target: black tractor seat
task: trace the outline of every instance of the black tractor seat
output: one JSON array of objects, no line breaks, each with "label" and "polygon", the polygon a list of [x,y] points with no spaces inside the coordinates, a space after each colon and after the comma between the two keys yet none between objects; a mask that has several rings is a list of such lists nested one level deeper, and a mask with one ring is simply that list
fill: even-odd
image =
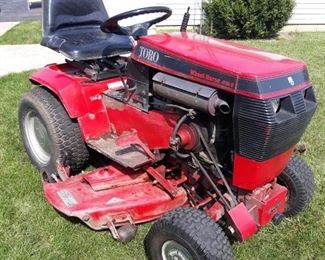
[{"label": "black tractor seat", "polygon": [[105,57],[121,55],[130,52],[134,46],[133,41],[129,36],[119,35],[111,33],[105,33],[100,30],[100,25],[109,18],[102,0],[43,0],[43,39],[41,45],[49,48],[61,53],[70,59],[78,61],[93,60],[100,59]]},{"label": "black tractor seat", "polygon": [[82,26],[84,27],[79,27],[61,30],[52,35],[44,37],[41,44],[44,46],[59,52],[66,56],[67,58],[78,61],[99,59],[105,57],[118,55],[130,52],[133,47],[132,41],[130,40],[128,36],[122,36],[110,33],[103,33],[99,27],[91,26]]}]

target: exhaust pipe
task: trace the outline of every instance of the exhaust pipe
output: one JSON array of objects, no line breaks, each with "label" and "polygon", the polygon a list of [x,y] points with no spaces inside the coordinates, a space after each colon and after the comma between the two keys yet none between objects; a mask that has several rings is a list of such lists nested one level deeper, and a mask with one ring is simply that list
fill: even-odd
[{"label": "exhaust pipe", "polygon": [[185,80],[165,74],[160,72],[156,74],[153,78],[154,82],[153,86],[153,90],[155,94],[191,108],[196,109],[208,113],[213,116],[219,113],[226,115],[231,114],[231,108],[227,102],[219,98],[218,94],[216,89],[212,88],[189,81]]},{"label": "exhaust pipe", "polygon": [[217,111],[218,111],[222,114],[226,115],[230,114],[231,110],[229,104],[225,101],[221,99],[218,99],[217,104],[216,102],[216,107]]}]

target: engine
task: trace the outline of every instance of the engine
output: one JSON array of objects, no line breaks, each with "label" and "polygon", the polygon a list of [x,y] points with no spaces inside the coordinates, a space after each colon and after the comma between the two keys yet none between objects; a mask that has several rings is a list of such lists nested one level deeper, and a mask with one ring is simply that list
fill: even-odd
[{"label": "engine", "polygon": [[[188,34],[167,34],[142,38],[132,55],[132,61],[129,66],[129,82],[137,87],[130,101],[141,110],[161,109],[177,111],[180,115],[187,114],[175,127],[183,144],[179,145],[174,133],[171,144],[174,150],[187,149],[187,153],[193,151],[199,151],[199,146],[206,142],[218,163],[222,166],[225,175],[231,174],[233,185],[246,190],[252,190],[271,181],[281,173],[292,154],[295,146],[300,140],[314,113],[317,105],[316,100],[306,67],[302,62],[243,46],[187,33]],[[201,155],[211,161],[211,156]],[[190,111],[195,111],[195,116],[191,115]]]}]

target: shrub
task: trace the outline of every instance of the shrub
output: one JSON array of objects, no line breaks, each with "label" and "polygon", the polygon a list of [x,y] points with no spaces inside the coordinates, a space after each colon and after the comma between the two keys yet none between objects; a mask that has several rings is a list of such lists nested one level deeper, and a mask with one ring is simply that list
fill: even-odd
[{"label": "shrub", "polygon": [[293,9],[295,5],[294,0],[208,0],[203,4],[203,8],[205,15],[205,20],[203,29],[206,34],[220,38],[231,39],[244,39],[267,38],[274,37],[286,23],[291,16]]}]

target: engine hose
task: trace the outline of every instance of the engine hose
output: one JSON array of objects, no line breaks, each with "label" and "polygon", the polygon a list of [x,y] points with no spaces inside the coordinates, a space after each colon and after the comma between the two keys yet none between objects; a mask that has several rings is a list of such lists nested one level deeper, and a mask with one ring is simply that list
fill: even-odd
[{"label": "engine hose", "polygon": [[178,121],[179,122],[177,122],[172,134],[171,139],[171,146],[173,147],[177,141],[177,134],[179,130],[182,125],[186,120],[188,117],[192,117],[195,116],[196,113],[195,112],[193,109],[190,109],[187,114],[183,115]]},{"label": "engine hose", "polygon": [[212,153],[202,133],[201,129],[197,126],[196,125],[194,126],[197,131],[204,146],[207,151],[209,156],[213,163],[216,168],[217,171],[220,176],[226,187],[226,188],[235,204],[236,205],[238,205],[238,203],[235,196],[234,195],[224,175],[220,169],[218,162],[215,157]]},{"label": "engine hose", "polygon": [[231,205],[229,203],[224,197],[221,192],[215,184],[214,182],[209,175],[206,170],[202,165],[198,159],[195,155],[195,154],[191,152],[190,154],[194,161],[199,167],[201,171],[205,177],[209,182],[213,188],[224,204],[227,208],[229,210],[231,209]]},{"label": "engine hose", "polygon": [[177,152],[176,153],[177,157],[181,158],[182,159],[186,159],[190,157],[190,155],[185,153]]}]

